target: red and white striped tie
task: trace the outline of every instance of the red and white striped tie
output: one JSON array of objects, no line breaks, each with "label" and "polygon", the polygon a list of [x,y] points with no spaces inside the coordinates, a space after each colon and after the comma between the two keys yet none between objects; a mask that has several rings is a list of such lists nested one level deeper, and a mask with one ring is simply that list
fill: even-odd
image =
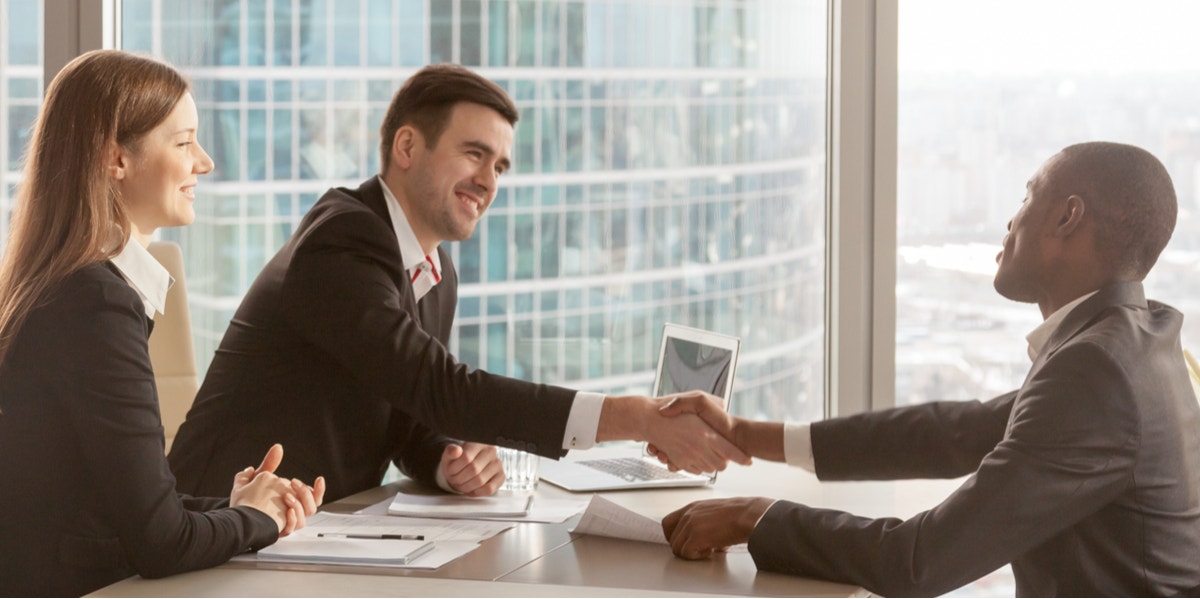
[{"label": "red and white striped tie", "polygon": [[[410,281],[413,286],[415,299],[419,301],[423,297],[438,283],[440,283],[440,275],[430,256],[426,254],[425,262],[418,265],[413,270]],[[425,272],[429,276],[421,276]]]}]

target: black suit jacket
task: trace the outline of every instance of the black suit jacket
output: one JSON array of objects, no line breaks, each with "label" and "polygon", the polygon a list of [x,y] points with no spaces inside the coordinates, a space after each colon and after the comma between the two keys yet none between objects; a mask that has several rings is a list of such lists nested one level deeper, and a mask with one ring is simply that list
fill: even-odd
[{"label": "black suit jacket", "polygon": [[257,277],[231,322],[196,399],[173,444],[169,458],[181,488],[194,492],[210,488],[260,459],[273,442],[282,442],[286,453],[279,474],[309,480],[323,474],[328,481],[327,501],[378,485],[390,459],[413,477],[431,482],[446,439],[435,432],[559,458],[573,391],[491,375],[459,364],[445,347],[455,307],[456,277],[449,255],[441,249],[442,281],[417,305],[403,262],[378,178],[373,177],[357,189],[331,189],[307,214],[289,240]]},{"label": "black suit jacket", "polygon": [[1145,300],[1140,282],[1108,286],[1072,310],[1049,339],[1019,390],[985,403],[935,403],[814,423],[811,432],[818,477],[827,480],[972,476],[940,506],[909,519],[870,519],[780,501],[770,508],[750,538],[750,551],[760,568],[857,583],[877,594],[934,596],[953,589],[1012,562],[1019,596],[1158,596],[1179,593],[1200,584],[1200,412],[1183,362],[1179,333],[1183,316],[1170,307]]},{"label": "black suit jacket", "polygon": [[146,317],[141,299],[109,263],[87,266],[65,279],[23,325],[0,370],[0,596],[78,596],[136,573],[154,577],[221,564],[235,554],[273,543],[279,531],[271,517],[251,508],[217,509],[227,506],[232,477],[227,480],[222,499],[201,499],[178,495],[164,456],[164,440],[147,340],[153,322]]}]

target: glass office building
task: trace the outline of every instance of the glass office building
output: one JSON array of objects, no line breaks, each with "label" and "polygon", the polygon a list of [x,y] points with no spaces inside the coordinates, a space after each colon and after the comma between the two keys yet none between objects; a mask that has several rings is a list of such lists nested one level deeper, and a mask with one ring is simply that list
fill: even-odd
[{"label": "glass office building", "polygon": [[19,179],[23,153],[31,134],[42,97],[42,69],[41,40],[42,6],[40,0],[0,0],[0,132],[4,132],[0,139],[0,248],[7,234],[15,189]]},{"label": "glass office building", "polygon": [[675,322],[741,336],[744,345],[736,382],[736,411],[747,415],[812,419],[823,414],[826,136],[826,2],[782,0],[613,1],[547,0],[320,0],[200,1],[126,0],[123,4],[122,47],[163,57],[190,75],[201,114],[201,139],[217,166],[198,188],[196,224],[164,234],[184,246],[198,357],[209,360],[246,288],[316,200],[331,185],[353,186],[378,172],[378,127],[394,91],[422,65],[446,61],[467,65],[506,88],[520,108],[511,170],[471,240],[449,246],[460,275],[460,302],[451,349],[466,364],[515,377],[604,392],[649,392],[663,323]]}]

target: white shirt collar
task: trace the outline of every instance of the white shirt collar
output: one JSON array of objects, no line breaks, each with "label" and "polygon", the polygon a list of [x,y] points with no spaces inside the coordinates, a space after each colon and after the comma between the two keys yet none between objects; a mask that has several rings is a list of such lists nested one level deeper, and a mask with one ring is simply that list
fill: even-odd
[{"label": "white shirt collar", "polygon": [[1028,351],[1031,360],[1035,360],[1055,330],[1073,309],[1097,292],[1094,291],[1081,296],[1058,309],[1027,335]]},{"label": "white shirt collar", "polygon": [[[426,256],[417,239],[398,201],[386,184],[381,176],[377,176],[381,185],[386,201],[387,208],[393,225],[406,271],[410,271],[418,267],[425,262]],[[432,261],[434,268],[440,273],[442,269],[440,262],[439,252],[435,251],[428,256]]]},{"label": "white shirt collar", "polygon": [[174,281],[166,269],[139,243],[131,238],[119,254],[110,260],[134,290],[137,291],[144,304],[147,316],[153,318],[155,313],[164,314],[167,294]]}]

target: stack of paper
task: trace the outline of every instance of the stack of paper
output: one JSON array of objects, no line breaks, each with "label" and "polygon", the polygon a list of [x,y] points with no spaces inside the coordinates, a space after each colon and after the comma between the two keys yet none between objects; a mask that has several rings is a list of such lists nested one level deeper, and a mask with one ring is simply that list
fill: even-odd
[{"label": "stack of paper", "polygon": [[512,496],[470,497],[458,495],[413,495],[399,492],[392,501],[387,510],[389,515],[434,518],[522,517],[528,515],[533,496]]},{"label": "stack of paper", "polygon": [[324,538],[301,536],[291,536],[283,539],[271,546],[261,549],[258,554],[259,559],[266,561],[282,561],[303,563],[397,565],[407,565],[434,548],[434,543],[429,541],[384,539]]},{"label": "stack of paper", "polygon": [[[479,543],[513,526],[511,523],[468,520],[426,519],[384,516],[359,516],[319,512],[309,518],[305,528],[254,554],[235,557],[235,561],[256,560],[263,562],[300,562],[314,564],[354,565],[399,568],[435,569],[477,548]],[[423,547],[431,541],[428,548]]]}]

